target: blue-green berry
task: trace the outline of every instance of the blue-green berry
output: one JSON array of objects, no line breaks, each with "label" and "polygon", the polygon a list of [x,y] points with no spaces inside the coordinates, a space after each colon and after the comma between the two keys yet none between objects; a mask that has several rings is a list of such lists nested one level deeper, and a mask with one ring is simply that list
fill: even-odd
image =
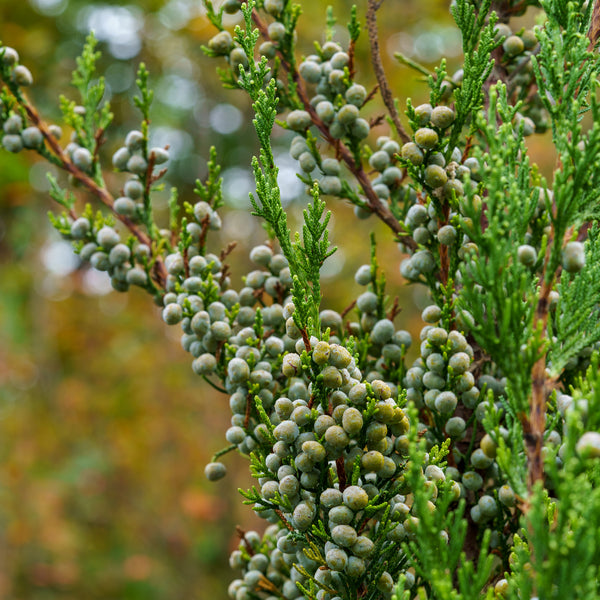
[{"label": "blue-green berry", "polygon": [[284,8],[284,0],[265,0],[264,5],[265,11],[271,15],[275,17],[281,14]]},{"label": "blue-green berry", "polygon": [[382,345],[390,341],[395,332],[394,324],[388,319],[383,319],[376,322],[371,332],[371,340],[378,345]]},{"label": "blue-green berry", "polygon": [[120,242],[120,236],[112,227],[108,226],[104,226],[96,233],[96,240],[99,246],[101,246],[106,249],[110,249],[111,248]]},{"label": "blue-green berry", "polygon": [[327,100],[323,100],[316,105],[315,110],[318,116],[326,123],[331,123],[335,117],[335,109],[332,103]]},{"label": "blue-green berry", "polygon": [[12,77],[14,82],[18,85],[24,87],[33,85],[33,78],[31,73],[28,68],[23,65],[17,65],[13,70]]},{"label": "blue-green berry", "polygon": [[305,152],[300,155],[299,159],[299,163],[302,170],[306,173],[311,173],[315,169],[317,164],[315,159],[311,152]]},{"label": "blue-green berry", "polygon": [[436,264],[432,254],[427,250],[422,250],[415,253],[411,259],[411,266],[421,273],[431,273],[435,268]]},{"label": "blue-green berry", "polygon": [[140,287],[144,287],[148,282],[148,277],[146,273],[143,269],[137,267],[131,269],[127,272],[126,281],[131,285],[136,285]]},{"label": "blue-green berry", "polygon": [[324,174],[328,176],[338,176],[341,170],[341,166],[338,160],[334,158],[326,158],[322,160],[321,168]]},{"label": "blue-green berry", "polygon": [[372,280],[371,265],[365,264],[360,267],[356,272],[354,277],[357,284],[364,286],[368,285]]},{"label": "blue-green berry", "polygon": [[232,358],[228,365],[227,370],[229,379],[234,383],[242,383],[248,380],[250,375],[250,371],[249,367],[247,363],[243,358]]},{"label": "blue-green berry", "polygon": [[348,103],[356,106],[361,107],[365,100],[367,95],[367,92],[363,85],[357,84],[353,84],[346,90],[345,94],[345,98]]},{"label": "blue-green berry", "polygon": [[137,209],[136,203],[128,196],[124,196],[116,199],[113,206],[114,209],[117,214],[130,218],[136,215]]},{"label": "blue-green berry", "polygon": [[331,535],[333,540],[336,545],[349,548],[353,546],[356,542],[358,537],[356,530],[352,527],[344,524],[340,524],[335,526],[331,531]]},{"label": "blue-green berry", "polygon": [[569,273],[576,273],[582,270],[585,264],[585,251],[583,243],[576,241],[568,242],[562,251],[562,267]]},{"label": "blue-green berry", "polygon": [[438,412],[445,414],[449,414],[453,413],[456,408],[457,404],[457,398],[455,394],[451,391],[444,391],[437,395],[435,402],[435,407]]},{"label": "blue-green berry", "polygon": [[383,150],[379,150],[371,155],[369,159],[369,163],[372,168],[380,172],[384,171],[386,167],[390,164],[390,158],[388,154]]},{"label": "blue-green berry", "polygon": [[338,548],[332,548],[326,553],[325,560],[328,567],[333,571],[344,571],[348,563],[348,556],[346,552]]},{"label": "blue-green berry", "polygon": [[432,109],[430,118],[432,125],[441,129],[445,129],[449,127],[454,121],[456,116],[453,110],[446,106],[438,106]]},{"label": "blue-green berry", "polygon": [[158,147],[154,147],[149,150],[149,159],[152,160],[155,165],[160,165],[166,163],[169,159],[169,153],[166,149]]},{"label": "blue-green berry", "polygon": [[335,196],[340,194],[342,191],[342,183],[338,176],[326,175],[319,180],[319,185],[323,193],[327,195],[331,195]]},{"label": "blue-green berry", "polygon": [[352,136],[359,140],[364,139],[368,137],[370,131],[370,127],[369,122],[362,118],[357,118],[352,124],[350,128],[350,132]]},{"label": "blue-green berry", "polygon": [[22,139],[20,135],[14,134],[5,134],[2,140],[2,144],[4,148],[8,151],[13,153],[17,153],[21,151],[24,147]]},{"label": "blue-green berry", "polygon": [[218,54],[223,55],[228,55],[233,45],[232,35],[227,31],[221,31],[210,39],[208,42],[209,49]]},{"label": "blue-green berry", "polygon": [[372,292],[365,292],[357,298],[357,308],[362,312],[371,313],[377,311],[378,301],[377,295]]},{"label": "blue-green berry", "polygon": [[444,168],[435,164],[431,164],[426,167],[425,172],[425,183],[432,188],[437,188],[441,187],[447,183],[448,179],[446,172]]},{"label": "blue-green berry", "polygon": [[275,21],[268,25],[268,34],[271,40],[276,42],[280,42],[285,39],[286,31],[285,25],[279,21]]},{"label": "blue-green berry", "polygon": [[449,437],[454,438],[461,438],[464,433],[466,428],[466,424],[464,420],[460,417],[456,416],[457,417],[452,417],[447,421],[445,426],[445,430]]},{"label": "blue-green berry", "polygon": [[424,149],[429,150],[433,148],[438,144],[439,138],[438,134],[433,129],[424,127],[417,130],[414,137],[416,143],[419,147]]},{"label": "blue-green berry", "polygon": [[307,60],[300,64],[299,69],[300,75],[309,83],[315,84],[319,82],[322,74],[322,70],[321,65],[313,61]]},{"label": "blue-green berry", "polygon": [[182,308],[179,304],[175,303],[170,303],[163,309],[162,316],[164,321],[169,325],[173,325],[179,323],[183,317],[183,313]]},{"label": "blue-green berry", "polygon": [[311,119],[310,115],[307,111],[301,110],[294,110],[289,113],[287,117],[287,123],[290,129],[297,131],[303,131],[307,129],[311,124]]},{"label": "blue-green berry", "polygon": [[223,463],[219,462],[211,462],[206,465],[205,470],[205,475],[209,481],[217,481],[225,477],[226,473],[226,467]]},{"label": "blue-green berry", "polygon": [[195,373],[199,375],[208,375],[214,372],[216,369],[217,364],[216,359],[212,354],[208,353],[204,353],[197,358],[192,362],[192,368]]},{"label": "blue-green berry", "polygon": [[19,62],[19,56],[17,52],[14,48],[6,46],[7,47],[0,48],[0,51],[2,51],[2,60],[3,64],[9,66],[13,66]]},{"label": "blue-green berry", "polygon": [[407,213],[406,217],[406,221],[407,225],[412,226],[416,226],[421,225],[425,223],[429,220],[427,209],[424,205],[420,204],[415,204],[410,207]]},{"label": "blue-green berry", "polygon": [[451,225],[444,225],[439,229],[437,234],[438,240],[440,244],[448,246],[454,244],[456,240],[458,235],[457,231],[455,227]]},{"label": "blue-green berry", "polygon": [[502,46],[505,52],[510,56],[516,56],[524,52],[525,46],[523,40],[519,36],[511,35],[503,42]]},{"label": "blue-green berry", "polygon": [[363,509],[367,506],[369,499],[367,492],[361,487],[354,485],[345,488],[343,492],[343,499],[344,505],[354,511],[358,511]]},{"label": "blue-green berry", "polygon": [[337,119],[339,123],[345,126],[349,126],[353,124],[357,119],[359,114],[359,109],[355,105],[351,104],[344,104],[340,109],[337,115]]},{"label": "blue-green berry", "polygon": [[266,42],[261,43],[258,49],[261,56],[265,56],[267,59],[271,59],[275,58],[276,54],[276,47],[273,43],[269,41],[264,41]]},{"label": "blue-green berry", "polygon": [[344,430],[349,436],[353,437],[359,434],[362,429],[363,425],[363,420],[362,413],[357,409],[352,407],[348,407],[344,412],[342,418],[342,426]]},{"label": "blue-green berry", "polygon": [[144,141],[144,136],[142,132],[138,130],[130,130],[125,139],[125,145],[130,152],[134,152],[141,149]]},{"label": "blue-green berry", "polygon": [[112,163],[115,168],[121,170],[125,170],[129,161],[131,157],[129,150],[125,147],[121,147],[113,154],[112,159]]},{"label": "blue-green berry", "polygon": [[109,253],[109,258],[111,265],[115,266],[123,264],[129,260],[131,255],[131,251],[127,245],[122,243],[119,243],[112,247]]},{"label": "blue-green berry", "polygon": [[24,147],[31,149],[35,149],[40,148],[43,142],[43,135],[41,131],[36,127],[32,126],[25,129],[21,132],[21,136],[23,143]]},{"label": "blue-green berry", "polygon": [[316,515],[316,510],[313,504],[310,504],[305,502],[301,502],[294,508],[292,519],[294,526],[301,531],[305,531],[310,528]]},{"label": "blue-green berry", "polygon": [[420,126],[424,126],[428,124],[431,117],[432,112],[432,108],[431,104],[422,104],[416,107],[415,108],[415,117],[417,122]]},{"label": "blue-green berry", "polygon": [[135,174],[140,175],[146,172],[148,165],[146,159],[139,155],[132,155],[127,162],[126,169],[131,172]]}]

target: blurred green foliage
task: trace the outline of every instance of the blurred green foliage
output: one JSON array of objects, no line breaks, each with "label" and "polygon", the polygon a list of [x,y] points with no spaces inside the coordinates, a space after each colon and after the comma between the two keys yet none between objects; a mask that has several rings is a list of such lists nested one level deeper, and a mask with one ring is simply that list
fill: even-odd
[{"label": "blurred green foliage", "polygon": [[[210,489],[202,474],[210,452],[224,444],[223,434],[228,422],[224,398],[199,383],[175,337],[165,340],[166,328],[143,294],[106,294],[102,282],[70,261],[70,253],[50,231],[43,213],[52,207],[46,196],[45,164],[28,162],[27,154],[0,154],[0,538],[0,598],[20,600],[91,599],[155,600],[225,598],[229,576],[225,550],[235,545],[235,523],[251,527],[250,512],[242,509],[236,490],[247,476],[237,472]],[[249,158],[256,150],[247,103],[242,94],[223,94],[212,63],[201,54],[200,47],[213,33],[196,0],[143,0],[130,5],[115,1],[59,0],[4,1],[0,1],[0,40],[17,49],[37,81],[32,95],[46,119],[58,118],[58,93],[66,93],[75,58],[90,27],[94,28],[104,54],[100,68],[106,75],[116,119],[106,145],[107,153],[116,148],[127,131],[138,126],[132,103],[136,65],[142,58],[149,67],[157,97],[152,111],[155,144],[171,144],[176,160],[169,172],[169,184],[181,186],[183,199],[190,195],[193,181],[204,176],[209,144],[215,144],[224,169],[226,195],[234,210],[226,216],[222,244],[246,232],[232,258],[233,279],[244,273],[248,248],[264,239],[261,226],[248,220]],[[398,50],[427,63],[458,54],[460,42],[450,24],[446,1],[401,0],[383,7],[380,32],[385,63],[395,94],[424,101],[427,92],[412,72],[392,60]],[[347,234],[351,209],[337,204],[332,238],[341,248],[332,261],[332,275],[353,285],[352,273],[368,253],[368,234]],[[325,4],[315,0],[305,3],[300,28],[305,53],[311,52],[311,40],[323,38]],[[380,235],[379,259],[387,274],[391,294],[399,280],[396,251]],[[293,163],[287,158],[286,132],[275,140],[286,186],[294,189]],[[374,85],[364,34],[357,45],[357,64],[365,85]],[[327,286],[327,273],[324,286],[327,307],[343,310],[344,285]],[[351,2],[346,0],[333,3],[340,20],[340,42]],[[371,220],[365,227],[382,230]],[[296,200],[298,215],[304,202]]]}]

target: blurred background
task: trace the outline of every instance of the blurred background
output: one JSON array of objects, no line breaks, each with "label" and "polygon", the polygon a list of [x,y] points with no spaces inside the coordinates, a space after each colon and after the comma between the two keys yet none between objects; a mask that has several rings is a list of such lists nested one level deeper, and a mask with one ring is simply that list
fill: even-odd
[{"label": "blurred background", "polygon": [[[139,289],[123,294],[111,291],[107,276],[81,267],[69,246],[48,226],[47,211],[56,209],[47,195],[46,165],[29,152],[15,155],[0,151],[0,600],[86,600],[116,598],[124,600],[225,599],[229,581],[228,552],[236,546],[235,526],[264,528],[242,504],[237,489],[251,484],[246,461],[232,454],[225,458],[230,475],[216,484],[206,482],[202,471],[214,452],[225,446],[224,432],[229,423],[228,399],[200,383],[179,343],[179,330],[162,324],[158,308]],[[68,81],[88,30],[94,29],[103,54],[99,69],[105,76],[116,121],[107,135],[107,156],[119,146],[129,130],[139,128],[139,116],[132,107],[137,66],[141,60],[149,66],[156,95],[152,113],[152,145],[171,145],[168,184],[180,188],[180,198],[193,201],[193,181],[205,176],[209,145],[216,145],[223,172],[228,207],[223,229],[213,240],[215,250],[234,239],[239,243],[231,258],[235,287],[248,267],[248,249],[265,239],[260,222],[249,219],[250,157],[257,151],[247,99],[241,92],[223,91],[214,70],[220,64],[203,56],[200,47],[215,33],[205,18],[200,0],[140,0],[132,3],[82,0],[0,0],[0,41],[17,49],[23,62],[33,73],[35,84],[29,93],[48,122],[59,122],[58,95],[76,99]],[[461,40],[452,26],[446,0],[385,2],[379,16],[384,59],[392,87],[404,106],[407,95],[417,104],[428,100],[427,90],[414,73],[392,59],[397,50],[431,66],[443,56],[459,68]],[[324,270],[326,307],[342,310],[357,291],[353,271],[368,258],[368,232],[377,231],[380,260],[388,277],[390,295],[398,294],[400,255],[387,232],[372,219],[356,225],[350,208],[333,200],[332,242],[340,247]],[[288,155],[289,134],[280,130],[274,134],[284,200],[296,222],[307,200],[295,174],[295,162]],[[300,26],[300,52],[311,53],[313,39],[323,41],[325,6],[320,0],[306,0]],[[410,288],[401,299],[401,325],[417,334],[421,324],[416,311],[422,299]],[[358,80],[369,88],[374,84],[365,32],[357,44]],[[340,21],[335,40],[346,43],[345,24],[352,2],[340,1],[332,3]],[[111,175],[108,185],[117,193],[123,180]],[[164,210],[166,200],[157,195],[157,210]],[[387,134],[383,125],[373,135]]]}]

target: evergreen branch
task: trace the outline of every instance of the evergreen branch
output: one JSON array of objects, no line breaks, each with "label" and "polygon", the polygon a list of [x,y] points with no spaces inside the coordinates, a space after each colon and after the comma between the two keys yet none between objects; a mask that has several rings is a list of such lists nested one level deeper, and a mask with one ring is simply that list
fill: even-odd
[{"label": "evergreen branch", "polygon": [[[401,223],[397,219],[386,204],[381,202],[375,191],[371,180],[363,168],[361,162],[356,160],[351,150],[339,140],[334,138],[329,131],[329,127],[317,114],[315,108],[311,103],[309,94],[297,70],[291,62],[278,50],[278,56],[282,66],[288,74],[300,99],[303,109],[309,113],[312,123],[319,131],[327,143],[334,147],[340,158],[350,170],[358,182],[366,197],[368,208],[398,236],[402,238],[404,245],[412,250],[416,250],[417,245]],[[251,14],[254,22],[265,39],[269,39],[267,27],[255,9]]]}]

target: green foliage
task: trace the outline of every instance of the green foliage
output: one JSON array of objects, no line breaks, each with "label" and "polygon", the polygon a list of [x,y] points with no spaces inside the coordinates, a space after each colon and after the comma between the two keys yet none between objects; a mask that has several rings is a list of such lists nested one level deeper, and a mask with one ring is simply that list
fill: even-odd
[{"label": "green foliage", "polygon": [[[312,600],[465,599],[597,597],[600,562],[595,536],[600,517],[599,474],[599,296],[598,159],[600,140],[597,55],[590,50],[593,3],[542,0],[539,27],[512,31],[510,17],[538,3],[456,0],[451,9],[465,52],[463,68],[453,73],[447,58],[427,67],[408,57],[398,57],[426,77],[429,105],[393,99],[379,55],[375,15],[382,3],[370,0],[366,19],[377,87],[368,92],[355,65],[361,11],[351,8],[346,45],[337,42],[335,9],[322,10],[325,43],[314,42],[315,53],[299,62],[296,56],[302,6],[283,0],[226,2],[216,7],[205,1],[206,19],[219,31],[203,49],[207,57],[227,63],[220,73],[224,87],[241,91],[251,103],[259,149],[251,162],[256,188],[250,195],[251,214],[263,220],[269,239],[249,252],[254,266],[237,286],[226,260],[234,244],[215,250],[225,198],[216,150],[210,147],[205,181],[195,183],[196,204],[183,201],[184,193],[173,185],[168,200],[168,229],[162,228],[155,198],[170,167],[168,148],[149,148],[152,91],[144,62],[138,67],[136,104],[142,115],[141,131],[131,130],[111,159],[117,174],[108,178],[100,142],[111,119],[102,78],[96,79],[96,40],[90,34],[72,78],[82,103],[60,99],[64,122],[74,130],[74,140],[64,149],[22,92],[33,79],[10,47],[2,53],[2,144],[7,151],[36,150],[99,201],[105,211],[79,207],[78,199],[59,178],[50,177],[50,197],[66,210],[50,221],[84,261],[108,275],[112,288],[123,293],[136,286],[152,294],[167,325],[180,325],[182,348],[191,354],[194,374],[228,397],[232,423],[205,476],[220,480],[226,469],[217,459],[234,450],[246,458],[256,483],[240,494],[269,525],[263,534],[244,532],[230,562],[243,573],[227,590],[233,600],[305,597]],[[341,313],[331,307],[321,278],[324,265],[337,249],[329,243],[332,220],[325,197],[347,200],[360,220],[376,215],[405,255],[399,269],[406,282],[425,287],[420,343],[409,360],[412,333],[395,327],[401,301],[390,302],[392,256],[377,259],[374,232],[369,228],[370,258],[356,273],[355,282],[364,288]],[[295,132],[289,153],[298,163],[307,206],[300,212],[283,206],[276,130]],[[550,126],[557,159],[550,189],[531,160],[525,138]],[[371,98],[380,92],[385,114],[369,113]],[[239,15],[232,36],[226,27],[225,14]],[[290,213],[302,214],[298,233],[292,235]],[[405,102],[410,134],[397,112]],[[371,135],[386,122],[389,135]]]}]

